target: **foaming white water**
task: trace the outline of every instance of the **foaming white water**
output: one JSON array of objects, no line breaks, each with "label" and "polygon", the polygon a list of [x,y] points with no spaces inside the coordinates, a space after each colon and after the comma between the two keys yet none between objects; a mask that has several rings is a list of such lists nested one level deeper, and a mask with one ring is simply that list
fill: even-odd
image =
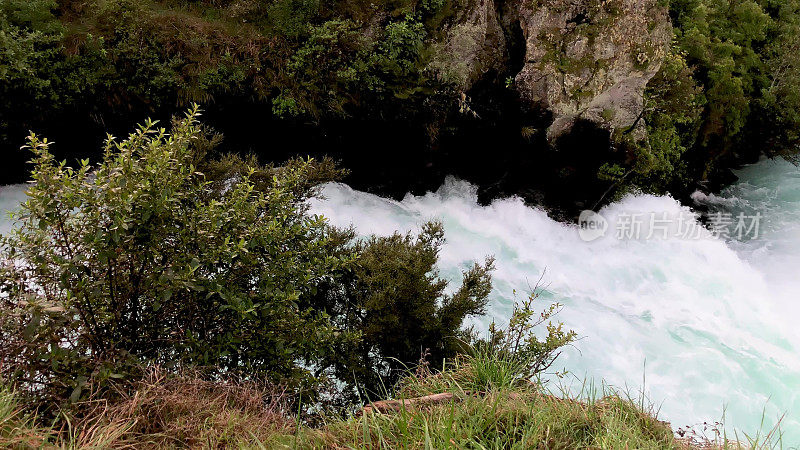
[{"label": "foaming white water", "polygon": [[[437,192],[418,197],[410,196],[399,202],[360,192],[341,184],[329,184],[324,187],[325,200],[313,202],[313,211],[328,217],[335,226],[355,226],[360,234],[389,234],[396,230],[417,230],[422,222],[436,218],[444,223],[447,240],[439,264],[443,276],[455,281],[472,261],[493,254],[498,262],[489,314],[477,321],[484,329],[493,319],[502,322],[509,318],[515,295],[526,295],[545,269],[543,302],[556,300],[566,306],[559,318],[583,337],[557,364],[581,378],[585,376],[637,392],[646,374],[646,392],[661,408],[661,416],[677,427],[721,419],[725,408],[728,427],[753,432],[759,428],[764,411],[767,425],[775,422],[784,412],[785,443],[800,443],[800,356],[797,352],[798,332],[794,301],[800,290],[793,280],[798,264],[783,268],[771,258],[797,258],[799,202],[794,213],[777,225],[773,235],[765,234],[758,244],[727,242],[713,237],[703,229],[698,239],[665,238],[619,240],[613,227],[620,215],[651,212],[695,219],[690,210],[671,198],[646,195],[630,196],[600,211],[612,225],[605,237],[589,243],[580,239],[577,227],[551,220],[544,211],[526,206],[518,199],[501,200],[479,207],[473,186],[450,178]],[[770,204],[770,187],[754,187],[752,195]],[[735,202],[737,192],[734,188],[716,197],[717,201]],[[771,249],[778,237],[786,241],[777,254]]]},{"label": "foaming white water", "polygon": [[12,224],[10,217],[10,213],[18,208],[19,204],[24,201],[26,196],[25,194],[27,186],[23,184],[16,185],[0,186],[0,234],[5,234],[10,231]]}]

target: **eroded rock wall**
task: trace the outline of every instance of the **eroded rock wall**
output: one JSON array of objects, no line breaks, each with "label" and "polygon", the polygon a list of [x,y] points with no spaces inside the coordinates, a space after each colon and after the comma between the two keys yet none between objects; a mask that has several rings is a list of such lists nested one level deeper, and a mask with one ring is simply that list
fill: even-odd
[{"label": "eroded rock wall", "polygon": [[451,24],[446,27],[443,38],[433,44],[432,57],[428,67],[443,79],[466,91],[490,71],[502,71],[506,60],[506,39],[497,10],[496,0],[460,0],[453,9],[458,12]]},{"label": "eroded rock wall", "polygon": [[639,118],[642,112],[645,87],[659,69],[672,37],[672,30],[666,8],[658,4],[658,0],[465,0],[467,4],[459,5],[460,15],[446,30],[444,39],[435,45],[431,67],[466,91],[488,71],[495,70],[508,63],[507,35],[511,29],[521,29],[524,40],[524,62],[520,71],[513,78],[513,88],[518,91],[524,108],[544,110],[552,114],[553,120],[547,131],[548,139],[552,141],[570,130],[578,119],[586,120],[611,131],[636,125],[635,132],[641,135],[646,132]]},{"label": "eroded rock wall", "polygon": [[612,129],[633,126],[642,111],[645,86],[658,70],[670,42],[672,31],[666,9],[658,5],[656,0],[522,0],[518,5],[519,22],[526,38],[526,60],[523,68],[515,79],[516,86],[525,102],[546,108],[554,114],[554,120],[548,131],[548,137],[554,138],[569,130],[576,119],[581,118]]}]

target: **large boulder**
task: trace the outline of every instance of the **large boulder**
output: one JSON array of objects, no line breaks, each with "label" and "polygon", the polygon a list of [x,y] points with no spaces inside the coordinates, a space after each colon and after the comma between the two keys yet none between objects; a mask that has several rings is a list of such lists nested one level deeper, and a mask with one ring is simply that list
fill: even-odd
[{"label": "large boulder", "polygon": [[[532,108],[542,108],[552,113],[553,121],[546,133],[551,141],[567,132],[579,118],[612,130],[642,124],[638,119],[643,109],[643,96],[646,85],[659,69],[672,37],[672,30],[666,8],[659,5],[657,0],[519,0],[513,11],[519,15],[511,20],[517,21],[525,37],[525,60],[523,68],[515,77],[515,86],[526,105]],[[644,133],[644,127],[637,126],[637,133]]]},{"label": "large boulder", "polygon": [[487,72],[498,72],[503,71],[506,57],[506,40],[497,11],[495,0],[458,0],[453,9],[457,14],[445,27],[441,38],[431,46],[432,54],[428,68],[437,74],[439,78],[452,84],[464,92],[485,76]]}]

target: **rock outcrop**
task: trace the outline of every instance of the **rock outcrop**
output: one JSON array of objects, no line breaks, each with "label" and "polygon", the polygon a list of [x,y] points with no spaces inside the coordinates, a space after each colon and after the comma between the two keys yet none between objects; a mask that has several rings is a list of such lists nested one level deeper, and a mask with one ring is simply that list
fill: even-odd
[{"label": "rock outcrop", "polygon": [[610,129],[616,129],[633,126],[642,112],[644,87],[659,69],[672,35],[671,25],[665,8],[658,5],[656,0],[523,0],[518,4],[519,23],[525,36],[526,58],[524,66],[515,79],[515,84],[521,96],[529,105],[542,107],[553,113],[553,122],[548,131],[548,138],[555,138],[571,128],[576,119],[585,119]]},{"label": "rock outcrop", "polygon": [[506,51],[506,40],[497,11],[495,2],[500,0],[461,0],[465,3],[454,8],[459,13],[445,30],[443,38],[433,45],[429,68],[442,79],[453,84],[462,90],[466,90],[482,78],[487,71],[503,71]]},{"label": "rock outcrop", "polygon": [[465,91],[489,71],[502,72],[504,63],[508,70],[510,41],[506,37],[516,29],[523,35],[524,61],[520,71],[514,75],[514,87],[518,92],[525,108],[543,110],[552,114],[553,121],[547,131],[548,139],[553,140],[571,129],[576,120],[583,119],[610,130],[629,128],[635,125],[637,134],[646,133],[639,119],[643,109],[643,96],[646,85],[659,69],[672,37],[672,30],[666,8],[658,4],[658,0],[464,0],[469,4],[459,6],[460,16],[445,30],[444,37],[435,44],[430,68]]}]

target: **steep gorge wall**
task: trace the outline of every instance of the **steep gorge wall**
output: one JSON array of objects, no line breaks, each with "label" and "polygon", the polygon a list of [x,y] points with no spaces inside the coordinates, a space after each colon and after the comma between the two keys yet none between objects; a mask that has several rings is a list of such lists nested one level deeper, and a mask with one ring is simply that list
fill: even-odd
[{"label": "steep gorge wall", "polygon": [[59,157],[97,157],[84,149],[97,147],[107,133],[122,134],[146,116],[166,121],[192,101],[204,104],[208,125],[226,136],[218,151],[255,151],[266,161],[279,163],[294,155],[334,156],[354,173],[349,183],[396,196],[438,188],[444,176],[454,174],[485,188],[486,196],[523,195],[540,204],[553,195],[593,205],[610,182],[597,176],[604,163],[628,167],[633,158],[625,146],[608,139],[611,131],[623,129],[643,138],[645,120],[637,120],[643,109],[643,89],[658,68],[671,34],[667,11],[652,0],[414,0],[409,2],[379,1],[316,4],[307,11],[292,1],[173,1],[139,2],[119,0],[94,9],[91,2],[63,2],[42,27],[59,29],[46,36],[31,29],[23,14],[15,27],[46,39],[49,46],[36,57],[41,69],[36,78],[23,71],[6,98],[7,114],[0,118],[0,143],[14,160],[0,171],[3,182],[24,181],[26,152],[16,152],[31,128],[58,142]]},{"label": "steep gorge wall", "polygon": [[513,50],[509,37],[516,31],[522,31],[524,58],[520,69],[507,84],[519,93],[523,108],[542,110],[552,115],[552,121],[547,130],[547,138],[551,141],[567,133],[578,120],[588,121],[609,131],[632,128],[641,137],[646,132],[639,118],[644,106],[644,91],[648,81],[658,72],[672,36],[672,29],[666,8],[658,4],[657,0],[469,0],[456,8],[460,13],[446,31],[442,40],[433,45],[432,69],[467,91],[488,72],[502,72],[510,62]]}]

